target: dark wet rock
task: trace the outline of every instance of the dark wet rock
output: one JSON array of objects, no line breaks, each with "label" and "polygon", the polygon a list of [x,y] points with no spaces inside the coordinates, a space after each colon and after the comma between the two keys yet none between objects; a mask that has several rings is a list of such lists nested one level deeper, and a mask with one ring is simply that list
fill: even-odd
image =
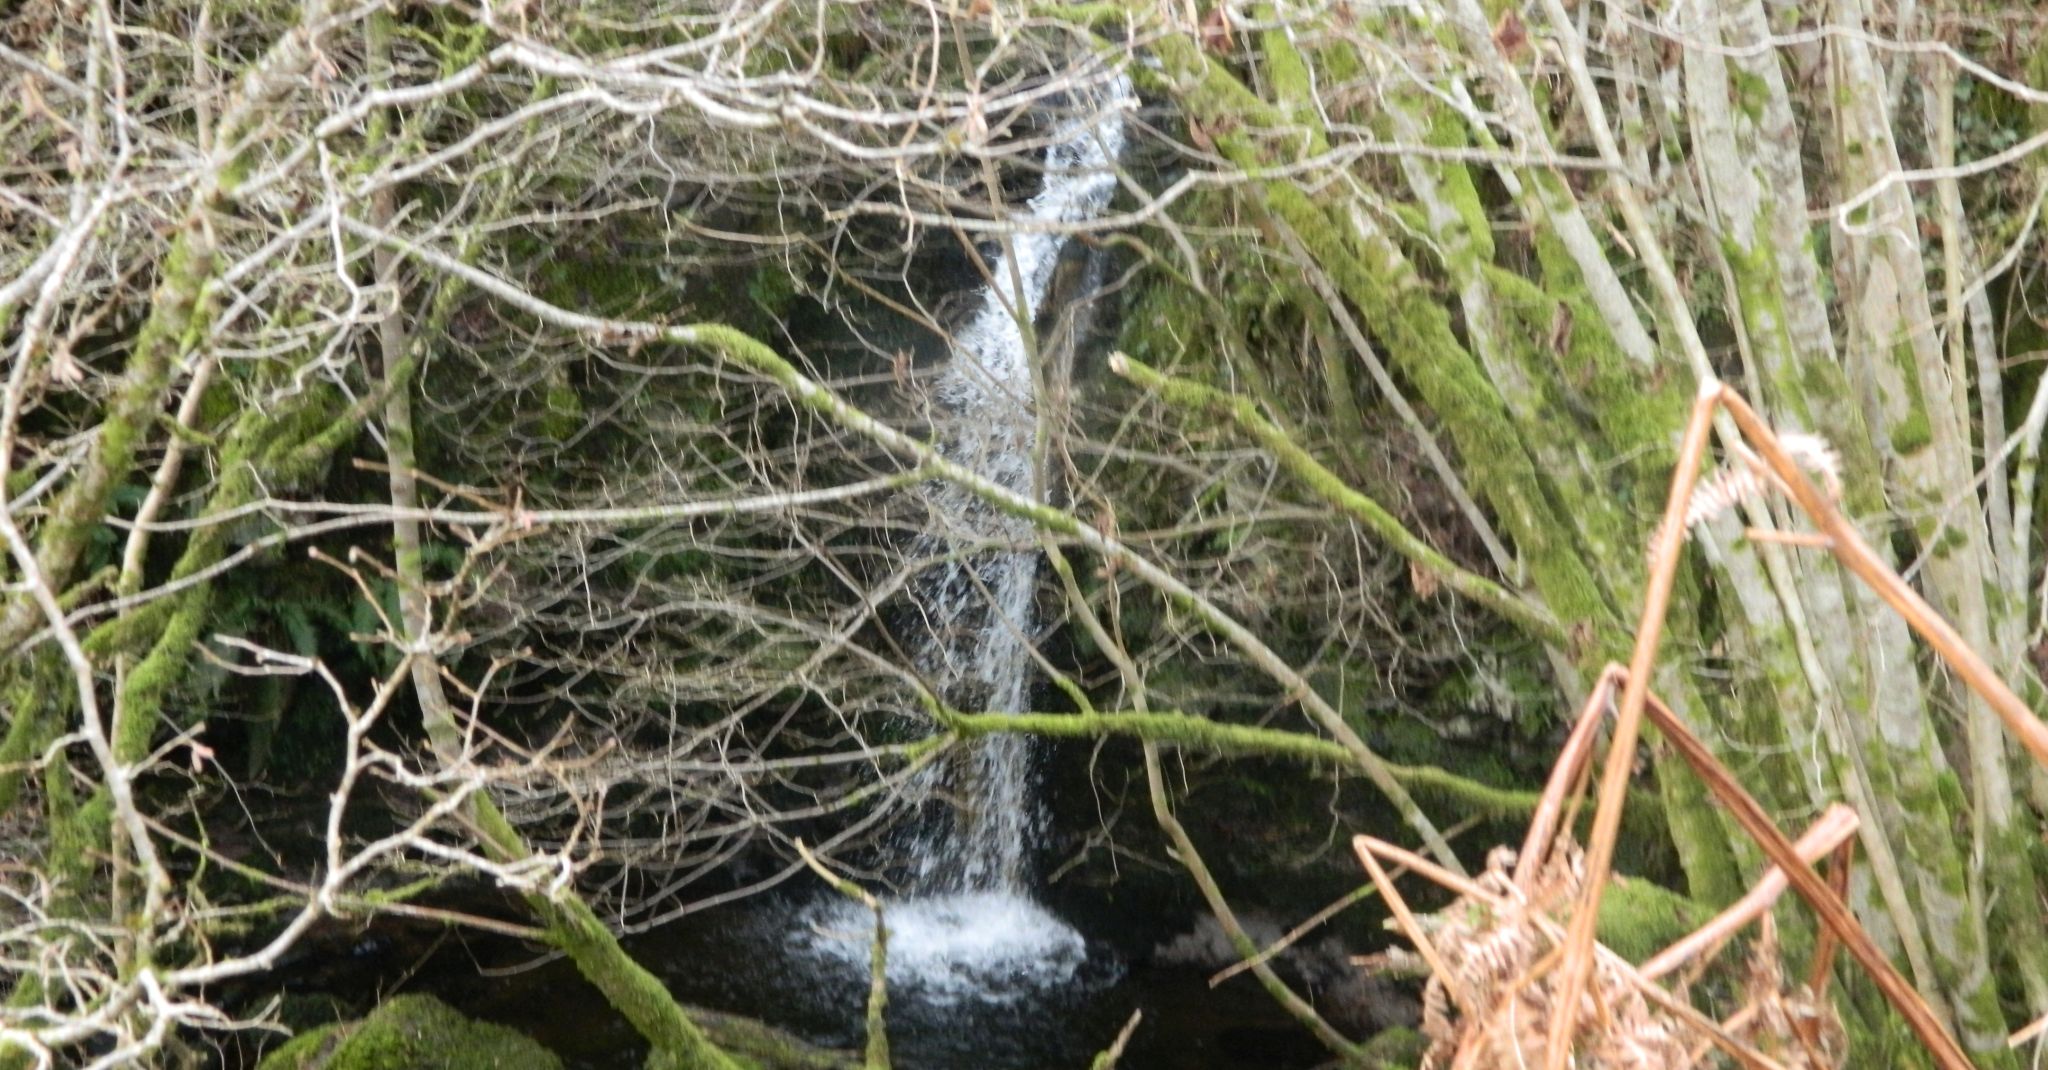
[{"label": "dark wet rock", "polygon": [[[1393,1028],[1412,1026],[1419,1018],[1419,1005],[1411,992],[1394,982],[1365,971],[1353,962],[1354,951],[1335,935],[1296,944],[1270,959],[1277,973],[1308,996],[1322,1015],[1340,1030],[1354,1036],[1371,1036]],[[1155,964],[1213,971],[1225,970],[1241,961],[1237,950],[1214,917],[1201,916],[1190,929],[1154,947],[1152,958]],[[1253,942],[1261,947],[1271,946],[1285,935],[1285,929],[1276,920],[1253,913],[1240,913],[1239,922]]]}]

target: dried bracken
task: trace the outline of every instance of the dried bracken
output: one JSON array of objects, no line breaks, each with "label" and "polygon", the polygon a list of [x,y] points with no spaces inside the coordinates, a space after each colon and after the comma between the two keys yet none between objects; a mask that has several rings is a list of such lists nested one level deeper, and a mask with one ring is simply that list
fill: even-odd
[{"label": "dried bracken", "polygon": [[[1406,919],[1420,954],[1389,953],[1367,964],[1390,971],[1428,962],[1422,1029],[1430,1043],[1421,1070],[1452,1070],[1533,1065],[1541,1060],[1549,1029],[1559,1016],[1559,974],[1549,968],[1565,937],[1564,915],[1580,895],[1584,879],[1583,854],[1570,839],[1560,839],[1541,864],[1516,882],[1514,851],[1496,848],[1481,875],[1469,881],[1450,875],[1385,844],[1361,836],[1358,847],[1377,883],[1385,876],[1374,857],[1397,860],[1461,894],[1436,914]],[[1614,952],[1600,947],[1591,983],[1578,1000],[1572,1028],[1580,1070],[1682,1070],[1705,1065],[1709,1050],[1718,1046],[1739,1065],[1776,1070],[1829,1070],[1841,1066],[1846,1049],[1842,1027],[1829,1003],[1805,985],[1785,983],[1774,929],[1767,913],[1741,974],[1723,988],[1741,993],[1743,1005],[1720,1024],[1677,994],[1666,991]],[[1399,896],[1383,883],[1391,904]]]},{"label": "dried bracken", "polygon": [[[1577,849],[1555,851],[1531,890],[1516,886],[1510,874],[1514,853],[1496,849],[1476,883],[1487,897],[1464,896],[1423,923],[1452,979],[1433,975],[1425,988],[1424,1033],[1431,1043],[1422,1065],[1425,1070],[1445,1070],[1457,1066],[1517,1066],[1541,1057],[1546,1026],[1557,1014],[1552,987],[1543,983],[1525,983],[1543,957],[1556,947],[1563,928],[1550,915],[1576,898],[1583,875]],[[1584,1067],[1620,1070],[1661,1070],[1694,1066],[1685,1030],[1648,1003],[1618,959],[1603,964],[1593,994],[1581,1000],[1578,1015]],[[1447,994],[1454,988],[1470,1004],[1460,1013]]]},{"label": "dried bracken", "polygon": [[[1848,874],[1860,819],[1850,807],[1832,804],[1794,843],[1692,730],[1647,688],[1685,528],[1771,492],[1783,494],[1818,530],[1779,540],[1827,551],[1904,619],[1991,709],[2036,761],[2048,766],[2048,732],[1975,651],[1873,552],[1835,506],[1841,492],[1836,455],[1816,436],[1774,434],[1738,395],[1709,381],[1694,405],[1664,516],[1651,552],[1651,581],[1630,666],[1610,665],[1592,689],[1545,787],[1519,857],[1497,849],[1478,879],[1468,879],[1394,845],[1364,835],[1353,840],[1357,854],[1429,973],[1425,996],[1426,1070],[1540,1066],[1550,1070],[1671,1070],[1703,1065],[1713,1051],[1747,1070],[1828,1070],[1845,1065],[1847,1037],[1826,996],[1837,950],[1847,951],[1943,1070],[1968,1070],[1972,1063],[1926,1002],[1881,951],[1846,904]],[[1637,968],[1597,941],[1593,922],[1607,888],[1636,739],[1647,720],[1772,864],[1747,895]],[[1807,979],[1788,982],[1769,910],[1789,887],[1811,908],[1821,924]],[[1740,1005],[1707,1009],[1696,994],[1665,988],[1662,979],[1705,970],[1734,933],[1753,924],[1761,929],[1738,976],[1709,988]],[[1611,709],[1616,728],[1597,791],[1591,835],[1583,852],[1570,830],[1591,771],[1596,730]],[[1422,918],[1412,914],[1387,872],[1390,864],[1427,878],[1459,896],[1447,909]],[[1703,481],[1697,481],[1715,411],[1724,409],[1743,439],[1727,444],[1731,464]],[[1389,955],[1379,965],[1400,965],[1406,956]],[[1826,858],[1826,878],[1812,867]]]},{"label": "dried bracken", "polygon": [[[1700,480],[1692,492],[1680,524],[1687,532],[1745,504],[1762,502],[1774,493],[1790,497],[1789,487],[1761,459],[1748,449],[1737,447],[1731,459]],[[1839,500],[1842,492],[1839,457],[1832,447],[1818,435],[1791,432],[1779,434],[1779,445],[1801,470],[1818,478],[1830,502]],[[1651,543],[1652,547],[1659,541],[1654,534]]]},{"label": "dried bracken", "polygon": [[1821,1070],[1842,1066],[1847,1052],[1847,1039],[1840,1019],[1824,995],[1801,983],[1787,984],[1783,974],[1775,924],[1767,913],[1760,919],[1759,936],[1748,957],[1744,981],[1747,1006],[1728,1021],[1729,1029],[1790,1070]]}]

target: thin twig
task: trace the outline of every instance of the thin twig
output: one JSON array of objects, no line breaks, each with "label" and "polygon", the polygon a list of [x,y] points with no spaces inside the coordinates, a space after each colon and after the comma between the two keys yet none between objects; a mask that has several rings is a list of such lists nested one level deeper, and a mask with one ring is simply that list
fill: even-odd
[{"label": "thin twig", "polygon": [[[1667,947],[1639,967],[1645,977],[1656,980],[1694,959],[1709,956],[1737,932],[1771,908],[1789,886],[1782,869],[1773,866],[1747,894],[1695,931]],[[1856,833],[1861,822],[1854,811],[1840,804],[1833,804],[1795,844],[1801,859],[1817,860],[1833,853]]]}]

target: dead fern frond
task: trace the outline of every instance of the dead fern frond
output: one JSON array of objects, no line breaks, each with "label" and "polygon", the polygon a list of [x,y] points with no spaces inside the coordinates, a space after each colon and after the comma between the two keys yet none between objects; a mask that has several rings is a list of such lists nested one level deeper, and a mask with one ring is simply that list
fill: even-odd
[{"label": "dead fern frond", "polygon": [[[1560,1013],[1554,978],[1540,976],[1542,964],[1559,944],[1564,930],[1551,911],[1572,903],[1584,878],[1581,854],[1573,843],[1562,841],[1550,853],[1528,888],[1513,882],[1514,852],[1503,849],[1492,852],[1485,870],[1464,887],[1465,894],[1442,911],[1420,919],[1444,972],[1431,975],[1424,992],[1423,1034],[1431,1042],[1422,1064],[1423,1070],[1532,1065],[1541,1058],[1547,1029]],[[1583,994],[1573,1016],[1583,1044],[1581,1066],[1591,1070],[1689,1070],[1702,1062],[1689,1048],[1698,1032],[1652,1004],[1624,961],[1605,954],[1590,991]]]},{"label": "dead fern frond", "polygon": [[[1788,487],[1752,450],[1738,444],[1731,449],[1732,457],[1694,486],[1680,523],[1687,532],[1746,503],[1762,501],[1773,491],[1790,496]],[[1790,432],[1779,435],[1778,445],[1805,472],[1817,478],[1830,501],[1839,501],[1842,491],[1839,456],[1823,438],[1814,434]],[[1655,545],[1662,530],[1662,524],[1650,542]]]},{"label": "dead fern frond", "polygon": [[[1743,982],[1744,1007],[1724,1023],[1728,1030],[1789,1070],[1830,1070],[1842,1066],[1847,1053],[1846,1031],[1832,1005],[1817,997],[1805,984],[1787,985],[1783,974],[1775,921],[1767,914],[1759,919],[1759,934],[1748,955]],[[1704,1044],[1693,1051],[1696,1057],[1704,1053]]]},{"label": "dead fern frond", "polygon": [[[1376,956],[1373,966],[1426,957],[1436,964],[1424,988],[1422,1030],[1429,1044],[1421,1070],[1472,1070],[1539,1065],[1551,1027],[1566,1015],[1559,974],[1550,968],[1566,934],[1562,911],[1572,908],[1585,879],[1582,851],[1570,838],[1561,838],[1520,884],[1513,879],[1515,852],[1497,848],[1484,871],[1470,879],[1450,875],[1392,845],[1361,836],[1355,843],[1361,855],[1398,863],[1460,894],[1448,907],[1431,915],[1410,917],[1403,927],[1429,944],[1427,956]],[[1722,1024],[1692,1007],[1685,996],[1667,992],[1618,955],[1600,946],[1593,972],[1569,1014],[1579,1070],[1687,1070],[1725,1064],[1709,1055],[1715,1049],[1749,1070],[1838,1070],[1846,1049],[1833,1009],[1801,985],[1786,988],[1776,939],[1766,914],[1765,930],[1744,970],[1738,966],[1731,987],[1745,999],[1741,1010]],[[1367,866],[1377,879],[1384,869],[1376,862]]]}]

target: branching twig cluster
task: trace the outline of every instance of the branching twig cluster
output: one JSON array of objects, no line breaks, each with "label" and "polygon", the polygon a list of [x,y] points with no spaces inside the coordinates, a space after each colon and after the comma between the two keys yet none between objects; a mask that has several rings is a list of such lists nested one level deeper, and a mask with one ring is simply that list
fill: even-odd
[{"label": "branching twig cluster", "polygon": [[[315,3],[230,21],[206,5],[26,4],[1,22],[0,341],[7,356],[0,434],[3,680],[0,823],[38,870],[8,869],[0,923],[0,1063],[126,1065],[253,1026],[213,1002],[229,981],[272,969],[331,919],[397,914],[533,937],[541,930],[433,898],[452,883],[564,902],[589,889],[639,928],[800,872],[792,838],[825,828],[820,850],[859,844],[901,812],[901,786],[946,750],[902,728],[925,684],[894,638],[901,591],[922,567],[895,532],[920,522],[914,491],[934,473],[807,425],[758,371],[737,368],[692,332],[660,338],[672,319],[751,320],[772,333],[795,305],[850,323],[829,342],[865,356],[901,336],[943,347],[948,318],[930,305],[961,282],[910,281],[913,260],[955,236],[914,222],[937,217],[1006,241],[1019,191],[1039,179],[1047,129],[1076,121],[1125,57],[1097,49],[1086,26],[968,19],[920,2],[863,12],[828,3],[440,7]],[[304,791],[324,797],[313,859],[259,863],[215,842],[245,801]],[[475,826],[481,797],[498,798],[537,851],[510,851]],[[265,732],[304,740],[314,782],[280,783]],[[452,748],[429,747],[411,724],[434,691],[460,727]],[[775,862],[740,881],[727,866],[748,851]],[[258,891],[224,893],[209,882],[223,871]],[[426,534],[384,550],[382,528]],[[401,428],[393,393],[421,414]]]}]

